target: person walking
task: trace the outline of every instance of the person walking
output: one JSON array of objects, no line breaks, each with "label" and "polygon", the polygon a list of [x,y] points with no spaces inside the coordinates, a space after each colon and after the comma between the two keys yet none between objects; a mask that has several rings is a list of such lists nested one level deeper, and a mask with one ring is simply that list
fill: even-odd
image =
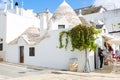
[{"label": "person walking", "polygon": [[103,51],[104,50],[100,49],[99,48],[98,53],[100,60],[100,69],[103,69],[103,60],[104,56]]}]

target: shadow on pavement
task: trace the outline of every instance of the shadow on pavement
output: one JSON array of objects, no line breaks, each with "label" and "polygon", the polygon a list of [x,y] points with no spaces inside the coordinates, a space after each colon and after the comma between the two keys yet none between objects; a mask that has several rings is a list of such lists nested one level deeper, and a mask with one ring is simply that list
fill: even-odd
[{"label": "shadow on pavement", "polygon": [[113,65],[104,65],[103,69],[97,69],[94,71],[92,72],[99,73],[112,73],[113,69]]}]

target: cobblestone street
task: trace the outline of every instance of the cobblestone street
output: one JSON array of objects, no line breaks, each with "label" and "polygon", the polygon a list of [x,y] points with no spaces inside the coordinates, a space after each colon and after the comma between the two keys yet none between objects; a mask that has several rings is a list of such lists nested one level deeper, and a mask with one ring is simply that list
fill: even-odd
[{"label": "cobblestone street", "polygon": [[87,73],[73,72],[67,71],[63,71],[51,69],[44,68],[32,66],[21,65],[9,63],[3,62],[1,63],[0,64],[0,80],[103,80],[101,79],[108,80],[119,80],[120,78],[120,62],[116,62],[118,63],[113,65],[115,66],[112,65],[104,66],[104,69],[102,70],[96,70],[93,72]]}]

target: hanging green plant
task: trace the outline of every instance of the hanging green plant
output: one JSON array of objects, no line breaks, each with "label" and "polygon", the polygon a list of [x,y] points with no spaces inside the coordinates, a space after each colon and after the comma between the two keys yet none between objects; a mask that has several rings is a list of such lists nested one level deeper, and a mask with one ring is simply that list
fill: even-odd
[{"label": "hanging green plant", "polygon": [[[67,48],[69,39],[70,39],[72,46],[73,51],[75,49],[81,50],[80,51],[86,48],[90,49],[91,50],[95,50],[97,46],[95,43],[94,43],[97,38],[97,33],[98,35],[101,31],[97,29],[95,29],[92,25],[91,27],[87,27],[83,25],[78,25],[76,26],[70,30],[66,31],[64,31],[60,32],[59,38],[59,42],[60,42],[59,48],[63,48],[63,47]],[[64,45],[63,45],[62,41],[63,35],[65,39],[66,37],[66,41]]]}]

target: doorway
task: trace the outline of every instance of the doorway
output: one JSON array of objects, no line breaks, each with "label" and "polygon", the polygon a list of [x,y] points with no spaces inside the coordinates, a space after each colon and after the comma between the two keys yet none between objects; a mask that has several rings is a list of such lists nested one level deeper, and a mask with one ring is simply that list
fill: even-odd
[{"label": "doorway", "polygon": [[96,62],[96,57],[97,51],[95,51],[94,54],[94,68],[97,69],[97,63],[96,65],[97,60]]},{"label": "doorway", "polygon": [[24,63],[24,46],[21,46],[19,47],[20,51],[20,63]]}]

